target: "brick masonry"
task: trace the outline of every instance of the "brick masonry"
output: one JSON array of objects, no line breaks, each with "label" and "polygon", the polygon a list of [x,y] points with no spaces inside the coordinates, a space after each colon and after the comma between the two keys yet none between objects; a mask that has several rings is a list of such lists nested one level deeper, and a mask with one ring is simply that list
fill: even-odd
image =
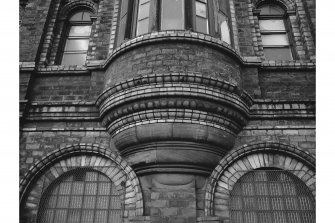
[{"label": "brick masonry", "polygon": [[[20,2],[20,153],[21,205],[21,222],[34,222],[37,213],[41,182],[47,172],[55,173],[53,166],[60,166],[67,159],[71,164],[71,157],[89,162],[98,159],[120,169],[133,180],[126,183],[130,200],[138,196],[132,204],[126,205],[125,222],[133,223],[166,222],[193,222],[210,223],[229,222],[229,191],[225,187],[228,183],[226,176],[242,168],[249,170],[261,167],[274,167],[286,170],[297,170],[299,176],[315,195],[315,155],[316,151],[315,130],[315,0],[280,0],[288,9],[288,24],[296,57],[291,61],[265,61],[255,7],[264,0],[229,0],[233,47],[211,36],[191,31],[161,31],[143,35],[120,44],[116,43],[120,5],[119,0],[29,0]],[[90,8],[94,12],[94,16],[86,66],[63,66],[57,65],[61,39],[62,20],[59,16],[80,5]],[[224,145],[228,138],[209,128],[218,129],[213,123],[220,123],[234,138],[228,150]],[[127,130],[116,142],[110,132],[126,129],[131,125],[135,129],[136,135]],[[138,146],[118,148],[118,144],[127,145],[126,138],[138,141]],[[102,97],[106,102],[109,114],[104,116],[99,104]],[[211,138],[212,134],[223,144],[208,144],[204,139]],[[244,115],[236,116],[236,106],[240,103],[248,104],[241,110]],[[115,177],[120,177],[116,171],[109,177],[114,181],[120,183]],[[139,154],[136,150],[142,149],[147,153]],[[299,171],[307,171],[309,175],[301,175]]]}]

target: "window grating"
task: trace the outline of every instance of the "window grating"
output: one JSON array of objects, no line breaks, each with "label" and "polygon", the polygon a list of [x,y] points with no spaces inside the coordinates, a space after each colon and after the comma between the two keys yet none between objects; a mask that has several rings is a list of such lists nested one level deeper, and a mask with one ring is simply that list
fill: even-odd
[{"label": "window grating", "polygon": [[230,214],[231,222],[236,223],[311,223],[315,223],[315,201],[314,197],[307,186],[298,178],[288,171],[274,170],[254,170],[256,171],[251,171],[242,176],[236,183],[233,188],[230,195]]},{"label": "window grating", "polygon": [[38,223],[105,223],[110,222],[121,223],[122,219],[123,207],[121,197],[110,179],[103,174],[95,170],[88,168],[79,168],[65,173],[48,186],[45,191],[43,191],[39,207],[37,222]]}]

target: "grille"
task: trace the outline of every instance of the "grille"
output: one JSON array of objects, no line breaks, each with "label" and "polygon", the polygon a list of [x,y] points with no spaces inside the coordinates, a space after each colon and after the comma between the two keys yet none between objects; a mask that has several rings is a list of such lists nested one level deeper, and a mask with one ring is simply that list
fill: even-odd
[{"label": "grille", "polygon": [[[315,222],[315,200],[313,195],[307,186],[297,177],[292,172],[279,170],[255,170],[244,174],[236,183],[233,188],[230,195],[230,214],[231,222],[236,223],[313,223]],[[229,185],[232,185],[231,180]]]},{"label": "grille", "polygon": [[105,175],[99,172],[99,168],[107,168],[105,167],[100,167],[88,168],[79,168],[69,171],[61,176],[53,182],[46,188],[44,183],[42,195],[39,206],[37,219],[37,223],[105,223],[109,222],[118,223],[122,222],[123,205],[121,196],[110,179]]}]

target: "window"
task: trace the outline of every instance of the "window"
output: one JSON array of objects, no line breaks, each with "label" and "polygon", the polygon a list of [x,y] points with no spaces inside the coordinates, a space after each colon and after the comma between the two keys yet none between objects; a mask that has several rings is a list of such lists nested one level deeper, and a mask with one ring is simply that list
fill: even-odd
[{"label": "window", "polygon": [[185,17],[184,13],[185,11],[184,0],[164,0],[162,1],[161,2],[161,30],[180,30],[185,29]]},{"label": "window", "polygon": [[137,35],[141,35],[149,32],[149,20],[150,4],[150,0],[140,0],[139,3],[138,12],[137,25],[137,29],[136,33]]},{"label": "window", "polygon": [[94,223],[121,222],[122,213],[120,197],[115,187],[108,177],[98,172],[88,169],[77,169],[63,175],[50,185],[43,194],[40,202],[37,223]]},{"label": "window", "polygon": [[261,36],[263,44],[264,53],[266,60],[292,60],[292,54],[291,50],[290,43],[286,29],[285,23],[284,16],[285,11],[280,7],[276,5],[270,4],[266,4],[259,7],[260,10],[259,21]]},{"label": "window", "polygon": [[207,0],[196,0],[195,2],[196,14],[195,12],[196,22],[196,27],[195,29],[196,31],[208,34],[209,31],[208,26],[208,19],[207,4]]},{"label": "window", "polygon": [[229,44],[231,43],[230,38],[229,5],[228,0],[154,0],[122,0],[120,10],[120,16],[118,32],[118,39],[117,43],[120,44],[129,39],[152,32],[164,30],[188,30],[211,35],[220,38]]},{"label": "window", "polygon": [[69,18],[68,32],[67,33],[64,49],[62,56],[62,60],[61,65],[84,65],[86,60],[87,52],[89,43],[89,39],[91,32],[92,23],[91,22],[90,13],[85,11],[81,11],[74,14]]},{"label": "window", "polygon": [[315,223],[315,201],[314,197],[307,186],[298,178],[288,171],[276,170],[257,170],[246,173],[236,183],[233,188],[230,195],[230,208],[231,222],[234,223],[267,223],[271,222],[278,223]]}]

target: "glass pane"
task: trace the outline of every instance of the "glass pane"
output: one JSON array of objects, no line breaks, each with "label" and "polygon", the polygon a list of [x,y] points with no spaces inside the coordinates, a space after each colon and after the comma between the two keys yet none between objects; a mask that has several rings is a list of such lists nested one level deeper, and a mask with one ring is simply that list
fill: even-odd
[{"label": "glass pane", "polygon": [[56,210],[55,212],[55,216],[54,223],[62,223],[66,222],[67,210]]},{"label": "glass pane", "polygon": [[261,35],[263,44],[265,46],[272,46],[270,45],[277,46],[285,46],[289,45],[288,39],[286,34],[272,34],[270,35]]},{"label": "glass pane", "polygon": [[72,198],[71,196],[70,208],[81,208],[82,202],[82,196],[73,196]]},{"label": "glass pane", "polygon": [[67,53],[63,55],[62,65],[84,65],[86,60],[87,53],[77,54],[71,54]]},{"label": "glass pane", "polygon": [[148,18],[140,21],[138,21],[137,26],[137,35],[141,35],[147,33],[148,33],[149,29],[149,20]]},{"label": "glass pane", "polygon": [[85,195],[95,195],[97,192],[97,184],[95,183],[87,183],[85,186]]},{"label": "glass pane", "polygon": [[229,29],[228,22],[229,21],[226,20],[222,21],[220,26],[221,36],[221,40],[229,44],[231,44],[230,37],[230,33]]},{"label": "glass pane", "polygon": [[282,15],[284,14],[284,10],[278,6],[274,5],[272,5],[266,4],[268,5],[261,6],[259,9],[261,10],[260,15]]},{"label": "glass pane", "polygon": [[68,216],[67,220],[69,220],[66,222],[71,223],[80,223],[80,211],[78,210],[69,210],[68,212]]},{"label": "glass pane", "polygon": [[94,211],[92,210],[86,210],[82,212],[82,220],[81,218],[82,223],[92,223],[94,218]]},{"label": "glass pane", "polygon": [[98,173],[96,172],[87,172],[86,175],[86,181],[97,181],[98,179]]},{"label": "glass pane", "polygon": [[72,26],[70,27],[69,36],[90,36],[91,28],[91,26]]},{"label": "glass pane", "polygon": [[161,29],[164,30],[184,29],[184,0],[164,0],[163,2],[162,0],[161,21]]},{"label": "glass pane", "polygon": [[199,32],[208,34],[208,24],[207,19],[201,18],[203,17],[196,16],[196,31]]},{"label": "glass pane", "polygon": [[69,197],[67,196],[59,196],[58,199],[57,204],[57,208],[68,208],[69,204]]},{"label": "glass pane", "polygon": [[84,199],[83,208],[87,209],[91,209],[95,208],[95,204],[96,198],[95,196],[88,196],[84,197]]},{"label": "glass pane", "polygon": [[88,49],[89,39],[68,39],[66,42],[65,51],[75,51],[86,50]]},{"label": "glass pane", "polygon": [[109,202],[109,198],[106,196],[100,196],[98,197],[97,198],[97,204],[96,208],[99,209],[108,209]]},{"label": "glass pane", "polygon": [[107,209],[105,212],[105,210],[103,211],[97,211],[95,217],[95,221],[93,222],[98,223],[107,223]]},{"label": "glass pane", "polygon": [[65,184],[65,182],[61,184],[60,183],[59,194],[61,195],[70,194],[71,192],[71,187],[72,183],[71,182],[67,183],[67,181]]},{"label": "glass pane", "polygon": [[70,17],[69,21],[84,21],[91,22],[90,14],[91,15],[89,12],[78,12],[76,13]]},{"label": "glass pane", "polygon": [[[74,194],[79,195],[84,193],[84,182],[74,182],[73,185],[73,193],[71,194]],[[76,55],[78,55],[77,53]]]},{"label": "glass pane", "polygon": [[202,18],[207,18],[207,15],[206,4],[196,1],[195,3],[196,9],[196,15],[199,16],[204,17]]},{"label": "glass pane", "polygon": [[109,183],[100,183],[98,189],[98,194],[101,195],[109,195],[111,190],[111,184]]},{"label": "glass pane", "polygon": [[146,2],[148,3],[141,4],[139,5],[138,16],[138,20],[141,20],[145,18],[148,18],[149,16],[150,2]]},{"label": "glass pane", "polygon": [[268,60],[292,60],[292,56],[291,51],[289,48],[264,48],[265,59],[266,58]]},{"label": "glass pane", "polygon": [[285,27],[284,22],[283,20],[259,20],[260,26],[260,30],[263,31],[285,31]]}]

